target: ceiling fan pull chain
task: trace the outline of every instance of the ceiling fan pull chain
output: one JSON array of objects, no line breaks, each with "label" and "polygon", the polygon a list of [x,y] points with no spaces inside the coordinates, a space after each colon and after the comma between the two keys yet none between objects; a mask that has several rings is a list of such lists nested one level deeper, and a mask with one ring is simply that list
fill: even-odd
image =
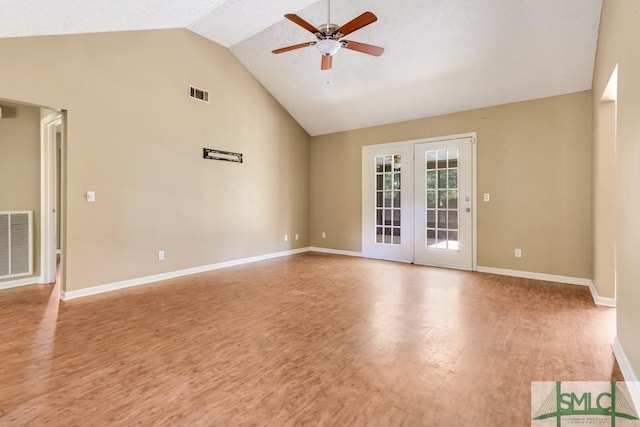
[{"label": "ceiling fan pull chain", "polygon": [[327,10],[327,32],[329,29],[331,24],[330,15],[330,0],[327,0],[327,5],[328,3]]}]

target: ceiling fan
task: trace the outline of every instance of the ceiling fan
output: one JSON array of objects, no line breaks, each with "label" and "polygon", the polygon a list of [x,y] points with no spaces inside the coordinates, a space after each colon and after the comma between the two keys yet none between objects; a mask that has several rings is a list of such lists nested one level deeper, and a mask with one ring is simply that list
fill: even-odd
[{"label": "ceiling fan", "polygon": [[333,56],[340,48],[344,48],[375,56],[379,56],[383,54],[384,48],[364,43],[340,39],[378,20],[376,15],[369,11],[363,13],[342,26],[332,24],[330,18],[330,0],[328,0],[327,23],[321,25],[316,28],[298,15],[294,14],[285,14],[286,18],[310,32],[316,36],[317,40],[298,44],[277,49],[272,51],[274,55],[309,46],[316,46],[322,55],[321,70],[328,70],[332,68]]}]

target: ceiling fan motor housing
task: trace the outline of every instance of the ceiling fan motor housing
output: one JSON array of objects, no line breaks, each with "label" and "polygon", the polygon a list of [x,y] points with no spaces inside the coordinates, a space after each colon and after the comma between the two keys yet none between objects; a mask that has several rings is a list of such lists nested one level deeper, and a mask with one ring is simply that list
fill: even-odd
[{"label": "ceiling fan motor housing", "polygon": [[328,37],[335,38],[339,38],[338,36],[338,32],[339,26],[335,24],[323,24],[317,27],[319,35],[316,36],[320,39]]}]

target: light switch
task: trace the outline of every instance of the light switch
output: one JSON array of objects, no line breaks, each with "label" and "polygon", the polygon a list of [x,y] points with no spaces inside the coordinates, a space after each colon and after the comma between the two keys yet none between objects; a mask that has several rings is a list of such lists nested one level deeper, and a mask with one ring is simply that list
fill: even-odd
[{"label": "light switch", "polygon": [[95,202],[96,198],[95,192],[93,191],[87,191],[86,196],[87,202]]}]

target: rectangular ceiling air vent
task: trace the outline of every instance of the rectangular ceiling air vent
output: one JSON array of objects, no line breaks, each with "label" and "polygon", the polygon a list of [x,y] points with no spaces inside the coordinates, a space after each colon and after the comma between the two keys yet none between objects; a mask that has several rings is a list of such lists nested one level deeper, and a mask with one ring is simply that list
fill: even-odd
[{"label": "rectangular ceiling air vent", "polygon": [[198,88],[193,86],[189,86],[189,96],[192,98],[205,102],[209,103],[209,92],[206,90]]}]

